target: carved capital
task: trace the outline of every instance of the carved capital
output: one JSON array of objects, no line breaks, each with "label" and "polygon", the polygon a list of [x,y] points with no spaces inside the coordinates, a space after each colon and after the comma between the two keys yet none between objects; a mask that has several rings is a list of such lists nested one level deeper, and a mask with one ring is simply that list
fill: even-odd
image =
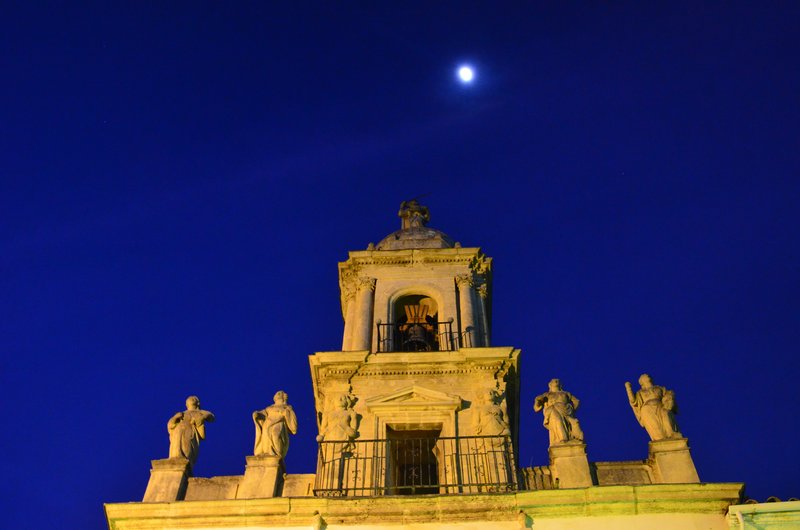
[{"label": "carved capital", "polygon": [[483,253],[479,253],[471,260],[470,264],[470,268],[476,275],[483,276],[487,274],[491,269],[491,258],[487,258]]},{"label": "carved capital", "polygon": [[455,276],[455,281],[457,285],[460,289],[463,288],[467,288],[471,287],[474,283],[473,276],[470,274],[463,274]]},{"label": "carved capital", "polygon": [[376,284],[376,279],[369,277],[358,277],[356,280],[357,290],[360,291],[368,290],[370,291],[374,291]]}]

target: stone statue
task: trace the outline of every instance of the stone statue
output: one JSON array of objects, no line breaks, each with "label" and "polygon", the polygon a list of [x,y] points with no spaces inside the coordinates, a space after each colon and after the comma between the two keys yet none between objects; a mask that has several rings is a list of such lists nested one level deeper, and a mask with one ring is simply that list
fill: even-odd
[{"label": "stone statue", "polygon": [[490,390],[482,395],[480,402],[476,405],[473,417],[473,425],[475,435],[488,436],[510,436],[510,428],[504,412],[498,401],[500,396],[496,390]]},{"label": "stone statue", "polygon": [[642,374],[639,379],[640,389],[634,394],[630,383],[626,381],[625,385],[629,401],[638,422],[646,430],[652,441],[656,441],[673,438],[682,438],[682,434],[680,433],[674,416],[677,412],[675,401],[674,392],[653,384],[651,377],[647,374]]},{"label": "stone statue", "polygon": [[348,395],[342,394],[336,401],[333,409],[328,411],[323,414],[322,423],[320,427],[320,433],[316,438],[317,442],[326,441],[337,441],[350,442],[357,437],[357,416],[355,412],[352,408],[352,401]]},{"label": "stone statue", "polygon": [[410,201],[402,201],[398,215],[402,220],[401,223],[401,229],[418,228],[425,226],[430,219],[429,209],[426,207],[419,204],[416,199],[411,199]]},{"label": "stone statue", "polygon": [[567,443],[579,443],[584,441],[584,435],[575,414],[580,402],[577,398],[570,393],[563,390],[559,379],[554,378],[548,383],[549,391],[535,397],[533,408],[535,412],[543,411],[544,418],[543,425],[549,430],[550,446]]},{"label": "stone statue", "polygon": [[189,396],[186,401],[187,411],[176,413],[168,422],[167,426],[170,439],[169,458],[187,458],[192,465],[196,463],[200,440],[205,439],[205,422],[214,422],[215,418],[211,412],[200,409],[200,402],[197,396]]},{"label": "stone statue", "polygon": [[297,434],[297,419],[292,407],[287,404],[288,395],[283,391],[278,391],[274,396],[274,404],[262,410],[253,412],[252,416],[255,424],[255,438],[254,455],[270,455],[284,458],[288,450],[289,442],[289,434]]}]

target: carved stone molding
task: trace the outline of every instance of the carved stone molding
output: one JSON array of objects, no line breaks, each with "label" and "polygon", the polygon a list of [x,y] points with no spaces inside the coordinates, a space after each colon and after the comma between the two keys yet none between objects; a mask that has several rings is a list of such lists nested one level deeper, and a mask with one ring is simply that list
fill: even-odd
[{"label": "carved stone molding", "polygon": [[357,290],[360,291],[367,289],[371,291],[375,291],[376,282],[376,278],[366,277],[356,277]]},{"label": "carved stone molding", "polygon": [[481,284],[476,289],[480,297],[480,298],[485,300],[488,296],[488,286],[485,284]]},{"label": "carved stone molding", "polygon": [[473,257],[470,263],[470,267],[474,273],[480,276],[483,276],[490,272],[491,268],[491,258],[487,258],[483,253],[479,253]]},{"label": "carved stone molding", "polygon": [[474,280],[472,274],[460,274],[455,277],[455,281],[459,288],[466,288],[474,286]]}]

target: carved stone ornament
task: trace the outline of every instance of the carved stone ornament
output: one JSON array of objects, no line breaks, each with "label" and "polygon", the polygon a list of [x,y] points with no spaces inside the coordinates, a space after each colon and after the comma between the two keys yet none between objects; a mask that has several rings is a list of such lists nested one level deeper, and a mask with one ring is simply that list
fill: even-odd
[{"label": "carved stone ornament", "polygon": [[580,402],[577,398],[570,393],[563,390],[559,379],[553,379],[548,384],[549,390],[535,398],[533,407],[535,412],[542,411],[544,416],[543,425],[548,429],[551,446],[574,442],[584,442],[584,435],[575,414]]},{"label": "carved stone ornament", "polygon": [[376,284],[376,279],[369,277],[359,277],[356,279],[358,291],[369,290],[374,291]]},{"label": "carved stone ornament", "polygon": [[473,428],[475,435],[486,436],[510,436],[510,427],[506,417],[506,414],[502,406],[502,398],[496,390],[490,390],[480,396],[478,402],[474,405],[473,422]]},{"label": "carved stone ornament", "polygon": [[342,291],[342,296],[345,301],[350,301],[355,297],[356,293],[355,289],[354,289],[350,286],[343,286]]},{"label": "carved stone ornament", "polygon": [[351,441],[358,436],[357,427],[357,416],[352,407],[353,401],[347,394],[341,394],[330,409],[324,412],[320,428],[320,433],[317,437],[317,441]]},{"label": "carved stone ornament", "polygon": [[488,296],[488,286],[485,284],[479,285],[476,289],[481,299],[486,299]]},{"label": "carved stone ornament", "polygon": [[456,276],[455,279],[456,283],[459,288],[466,288],[470,287],[474,284],[474,280],[472,274],[462,274]]},{"label": "carved stone ornament", "polygon": [[200,440],[205,439],[205,422],[214,422],[215,418],[211,412],[200,409],[200,402],[198,396],[189,396],[186,401],[186,410],[175,414],[168,422],[167,427],[170,441],[169,458],[186,458],[193,466],[197,459]]}]

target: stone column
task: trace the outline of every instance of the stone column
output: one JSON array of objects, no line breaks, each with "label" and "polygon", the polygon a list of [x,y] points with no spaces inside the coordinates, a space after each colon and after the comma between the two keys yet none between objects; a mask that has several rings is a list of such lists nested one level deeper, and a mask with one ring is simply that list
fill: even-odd
[{"label": "stone column", "polygon": [[188,479],[191,474],[191,464],[187,458],[175,458],[155,460],[151,461],[151,475],[144,495],[143,502],[168,502],[184,500],[188,484]]},{"label": "stone column", "polygon": [[482,315],[483,333],[483,341],[482,345],[487,347],[491,345],[490,338],[490,330],[488,316],[488,287],[485,283],[476,288],[481,302],[480,306]]},{"label": "stone column", "polygon": [[244,476],[240,484],[236,497],[238,499],[265,498],[280,496],[282,492],[284,467],[281,457],[270,455],[246,456],[247,463]]},{"label": "stone column", "polygon": [[699,477],[692,459],[686,438],[675,438],[649,442],[649,461],[656,483],[700,483]]},{"label": "stone column", "polygon": [[587,456],[585,443],[568,443],[550,446],[549,451],[551,472],[554,480],[558,479],[558,488],[579,488],[592,486],[592,479]]},{"label": "stone column", "polygon": [[471,274],[463,274],[455,277],[455,280],[458,287],[460,302],[460,316],[462,336],[467,336],[470,338],[462,340],[462,346],[475,347],[480,345],[480,340],[475,325],[474,303],[473,299],[472,290],[473,280]]},{"label": "stone column", "polygon": [[369,350],[371,347],[371,342],[373,322],[374,291],[376,283],[376,278],[360,277],[357,281],[356,308],[357,316],[357,325],[355,329],[351,345],[351,350]]},{"label": "stone column", "polygon": [[353,289],[347,289],[344,293],[346,307],[345,310],[345,319],[342,348],[342,351],[348,351],[352,349],[353,337],[354,327],[355,329],[356,310],[355,293]]}]

